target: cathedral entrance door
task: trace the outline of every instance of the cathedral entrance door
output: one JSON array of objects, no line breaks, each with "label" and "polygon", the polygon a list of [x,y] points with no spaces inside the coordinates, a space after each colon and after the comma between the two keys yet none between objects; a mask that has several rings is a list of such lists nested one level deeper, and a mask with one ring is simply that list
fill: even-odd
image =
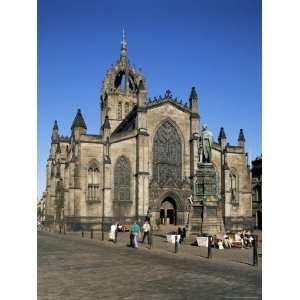
[{"label": "cathedral entrance door", "polygon": [[168,225],[171,224],[176,225],[176,204],[174,200],[172,198],[168,197],[162,201],[160,209],[160,223],[164,225]]}]

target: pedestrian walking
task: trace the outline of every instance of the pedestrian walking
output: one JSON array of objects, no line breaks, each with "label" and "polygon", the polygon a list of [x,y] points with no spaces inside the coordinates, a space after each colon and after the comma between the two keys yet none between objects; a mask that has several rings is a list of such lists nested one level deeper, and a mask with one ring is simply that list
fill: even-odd
[{"label": "pedestrian walking", "polygon": [[179,243],[183,242],[182,241],[182,231],[181,227],[178,227],[178,235],[180,235]]},{"label": "pedestrian walking", "polygon": [[185,227],[183,227],[182,232],[182,241],[183,243],[186,237],[186,231]]},{"label": "pedestrian walking", "polygon": [[131,230],[129,231],[131,231],[133,243],[132,244],[134,248],[138,248],[138,235],[140,231],[140,227],[135,220],[134,224],[131,225]]},{"label": "pedestrian walking", "polygon": [[143,238],[141,243],[144,243],[145,238],[147,237],[147,242],[149,246],[150,244],[150,232],[151,228],[148,220],[146,220],[143,225]]}]

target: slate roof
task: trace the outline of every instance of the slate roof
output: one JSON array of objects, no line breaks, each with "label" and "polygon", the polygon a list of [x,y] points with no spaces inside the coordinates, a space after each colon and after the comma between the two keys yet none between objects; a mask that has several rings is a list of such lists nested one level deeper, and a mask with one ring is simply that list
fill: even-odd
[{"label": "slate roof", "polygon": [[133,109],[129,112],[125,118],[116,128],[112,134],[112,136],[117,135],[115,134],[120,134],[124,132],[128,132],[133,130],[136,129],[136,124],[137,110],[137,106],[135,105]]}]

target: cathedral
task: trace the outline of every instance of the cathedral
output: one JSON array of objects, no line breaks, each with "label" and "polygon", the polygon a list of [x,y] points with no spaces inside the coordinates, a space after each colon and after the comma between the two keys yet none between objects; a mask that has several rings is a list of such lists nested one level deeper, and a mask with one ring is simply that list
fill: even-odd
[{"label": "cathedral", "polygon": [[[79,108],[71,126],[71,136],[60,135],[59,124],[55,120],[52,132],[50,152],[47,162],[47,183],[43,196],[45,203],[45,220],[51,227],[64,223],[68,230],[83,230],[107,228],[114,222],[129,224],[136,220],[142,222],[147,216],[155,228],[159,225],[172,224],[186,227],[193,232],[221,232],[225,230],[238,230],[253,227],[251,181],[243,130],[240,129],[236,145],[230,145],[227,141],[224,128],[221,128],[217,141],[208,139],[208,153],[203,152],[199,143],[203,129],[199,107],[199,100],[195,87],[191,88],[190,95],[187,103],[174,97],[169,89],[162,95],[151,99],[147,97],[148,85],[141,70],[137,70],[130,64],[127,54],[127,44],[123,33],[120,57],[116,64],[111,66],[103,79],[99,101],[100,109],[100,134],[91,134],[87,132],[87,126],[82,113]],[[205,196],[204,189],[214,195],[213,200]],[[207,221],[205,229],[201,227],[205,217]],[[201,163],[201,152],[206,160]],[[197,193],[202,195],[197,203]],[[204,176],[203,169],[211,177]],[[192,219],[197,220],[191,225]]]}]

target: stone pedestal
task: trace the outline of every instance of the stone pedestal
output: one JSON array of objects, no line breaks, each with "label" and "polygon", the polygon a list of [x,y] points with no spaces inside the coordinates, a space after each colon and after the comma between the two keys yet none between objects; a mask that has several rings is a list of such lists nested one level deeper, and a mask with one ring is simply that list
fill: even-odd
[{"label": "stone pedestal", "polygon": [[206,233],[206,234],[213,235],[224,232],[224,227],[222,215],[222,209],[216,187],[216,171],[211,163],[198,163],[198,167],[196,173],[196,178],[194,182],[193,201],[191,212],[190,222],[190,226],[189,226],[191,234],[194,235]]}]

